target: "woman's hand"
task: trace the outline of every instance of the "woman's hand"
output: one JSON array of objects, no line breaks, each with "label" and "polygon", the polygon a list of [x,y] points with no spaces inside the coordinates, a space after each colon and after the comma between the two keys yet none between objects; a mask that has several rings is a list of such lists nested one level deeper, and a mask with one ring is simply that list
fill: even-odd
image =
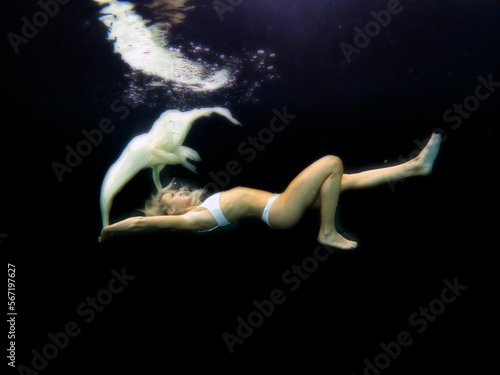
[{"label": "woman's hand", "polygon": [[107,226],[102,229],[101,234],[99,238],[99,242],[102,243],[112,238],[115,232],[133,232],[138,231],[142,229],[141,225],[138,224],[142,221],[142,217],[131,217],[111,225]]},{"label": "woman's hand", "polygon": [[107,241],[113,237],[114,233],[111,231],[110,231],[106,229],[110,227],[108,226],[107,226],[103,228],[100,235],[98,239],[99,243],[103,243]]}]

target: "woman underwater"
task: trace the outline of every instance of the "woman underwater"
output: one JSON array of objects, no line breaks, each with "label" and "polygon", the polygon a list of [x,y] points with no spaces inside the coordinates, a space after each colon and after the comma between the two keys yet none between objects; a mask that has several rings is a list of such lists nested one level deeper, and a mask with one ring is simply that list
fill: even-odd
[{"label": "woman underwater", "polygon": [[238,187],[212,195],[203,202],[200,200],[201,190],[190,192],[185,188],[174,190],[171,184],[156,194],[146,205],[145,216],[132,217],[103,228],[98,241],[103,242],[110,238],[116,232],[135,232],[152,229],[207,231],[229,224],[242,218],[251,217],[261,218],[266,224],[276,229],[287,229],[297,224],[308,209],[319,208],[321,213],[321,222],[317,239],[320,244],[342,249],[354,249],[358,244],[341,236],[335,228],[334,219],[340,193],[347,190],[369,188],[408,177],[429,175],[431,171],[440,147],[441,137],[438,133],[432,135],[426,146],[416,158],[395,166],[365,171],[353,174],[344,174],[341,159],[331,155],[323,157],[309,166],[293,179],[284,192],[278,195],[265,191],[242,187]]}]

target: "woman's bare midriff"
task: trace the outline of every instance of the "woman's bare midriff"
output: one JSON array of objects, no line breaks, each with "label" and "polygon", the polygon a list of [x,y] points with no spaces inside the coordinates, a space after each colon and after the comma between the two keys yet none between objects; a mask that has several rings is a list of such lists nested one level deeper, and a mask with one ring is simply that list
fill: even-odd
[{"label": "woman's bare midriff", "polygon": [[220,200],[219,200],[221,209],[225,217],[230,221],[234,221],[246,217],[255,217],[260,218],[269,199],[274,196],[274,194],[266,191],[242,187],[237,187],[221,193]]}]

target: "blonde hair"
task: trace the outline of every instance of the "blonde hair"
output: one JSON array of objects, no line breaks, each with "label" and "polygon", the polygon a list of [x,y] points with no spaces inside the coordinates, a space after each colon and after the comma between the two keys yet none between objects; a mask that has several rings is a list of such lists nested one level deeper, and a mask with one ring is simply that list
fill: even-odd
[{"label": "blonde hair", "polygon": [[177,213],[182,214],[189,211],[198,205],[202,203],[201,196],[205,193],[205,189],[201,189],[191,190],[186,184],[180,188],[176,188],[177,184],[174,179],[172,182],[155,194],[152,194],[150,198],[146,201],[145,206],[143,210],[140,210],[147,216],[155,216],[168,215],[167,211],[169,207],[162,201],[162,198],[165,194],[181,192],[186,195],[190,197],[191,201],[191,207],[187,208],[184,212]]}]

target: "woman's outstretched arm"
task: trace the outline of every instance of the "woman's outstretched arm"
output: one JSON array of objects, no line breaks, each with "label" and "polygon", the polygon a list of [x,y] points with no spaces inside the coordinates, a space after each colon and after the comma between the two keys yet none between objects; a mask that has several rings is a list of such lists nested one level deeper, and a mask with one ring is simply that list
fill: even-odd
[{"label": "woman's outstretched arm", "polygon": [[144,216],[131,217],[111,225],[104,227],[99,238],[99,242],[104,242],[112,237],[114,233],[121,232],[138,232],[153,229],[184,230],[203,230],[214,224],[207,215],[208,211],[204,212],[189,212],[183,215],[179,215],[175,216],[171,215],[143,217]]}]

